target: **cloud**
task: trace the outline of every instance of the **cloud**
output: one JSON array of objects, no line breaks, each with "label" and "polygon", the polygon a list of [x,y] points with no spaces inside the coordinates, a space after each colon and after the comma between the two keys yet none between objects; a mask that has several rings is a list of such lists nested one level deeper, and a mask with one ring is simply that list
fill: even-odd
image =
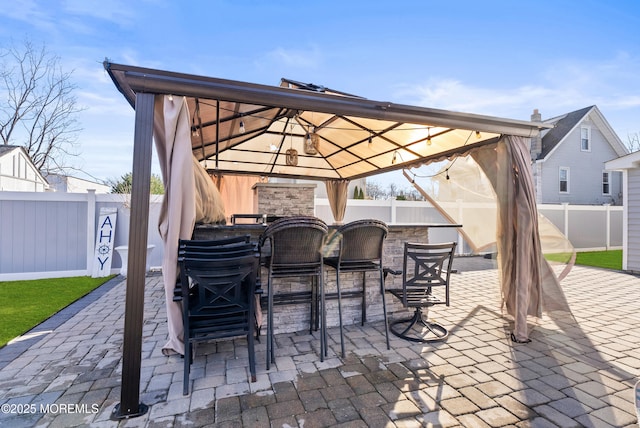
[{"label": "cloud", "polygon": [[131,23],[135,21],[135,14],[130,2],[119,0],[101,0],[99,5],[94,2],[83,0],[65,0],[63,3],[63,8],[66,13],[77,16],[90,17],[118,24]]},{"label": "cloud", "polygon": [[12,2],[11,7],[0,7],[0,16],[4,16],[11,19],[27,23],[31,26],[35,27],[41,30],[50,31],[56,28],[55,18],[46,7],[41,7],[36,0],[24,0],[17,2]]},{"label": "cloud", "polygon": [[315,46],[305,50],[297,49],[287,49],[280,47],[267,53],[266,57],[269,62],[289,67],[314,68],[320,64],[322,60],[322,56],[319,50]]},{"label": "cloud", "polygon": [[637,90],[640,86],[640,76],[636,72],[640,65],[640,58],[635,58],[625,53],[620,53],[608,60],[588,62],[567,60],[555,63],[538,73],[537,77],[529,74],[532,83],[511,87],[501,85],[499,81],[488,82],[486,86],[480,86],[460,79],[442,78],[431,78],[425,82],[414,85],[404,85],[398,88],[397,96],[414,104],[457,111],[487,114],[522,119],[528,119],[534,108],[540,109],[544,117],[550,117],[587,106],[596,105],[601,109],[614,110],[640,109],[640,95]]}]

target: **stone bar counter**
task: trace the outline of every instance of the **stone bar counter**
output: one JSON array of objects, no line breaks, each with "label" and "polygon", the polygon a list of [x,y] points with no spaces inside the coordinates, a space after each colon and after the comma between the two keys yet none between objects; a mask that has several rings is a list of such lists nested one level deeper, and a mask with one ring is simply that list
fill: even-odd
[{"label": "stone bar counter", "polygon": [[[235,224],[200,224],[195,227],[193,239],[219,239],[241,235],[249,235],[252,242],[257,242],[268,225],[264,220],[294,215],[314,215],[313,202],[314,184],[279,184],[259,183],[254,186],[254,209],[256,213],[262,213],[254,218],[242,218]],[[383,266],[398,270],[402,269],[403,257],[403,247],[405,242],[428,243],[429,229],[435,227],[456,227],[449,224],[414,224],[408,225],[390,224],[388,234],[384,244],[383,259]],[[308,304],[275,306],[275,332],[280,333],[309,330],[310,312]],[[380,292],[378,273],[367,271],[365,296],[367,316],[367,321],[383,321],[382,300]],[[311,290],[311,278],[274,278],[274,285],[276,292],[290,292]],[[346,326],[361,322],[361,297],[343,298],[343,321]],[[341,273],[342,294],[362,291],[362,273]],[[333,298],[326,301],[327,326],[332,327],[339,325],[337,300]],[[336,296],[336,274],[333,268],[325,267],[324,273],[325,293]],[[401,311],[406,311],[394,297],[387,293],[386,298],[388,315]],[[329,235],[326,256],[334,255],[338,246],[331,246],[331,236],[340,225],[329,225]],[[385,286],[401,287],[401,276],[388,275]],[[267,286],[267,271],[263,267],[261,275],[263,288]],[[266,312],[266,301],[262,307]]]}]

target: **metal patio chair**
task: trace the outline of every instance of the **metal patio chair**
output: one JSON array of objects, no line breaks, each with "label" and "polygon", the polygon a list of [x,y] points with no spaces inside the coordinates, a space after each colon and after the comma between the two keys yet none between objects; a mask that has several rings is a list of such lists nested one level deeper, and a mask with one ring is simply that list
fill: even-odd
[{"label": "metal patio chair", "polygon": [[385,289],[400,300],[405,308],[415,308],[413,316],[390,322],[390,329],[393,334],[401,338],[416,342],[427,342],[443,340],[448,336],[448,330],[440,324],[427,320],[428,310],[431,306],[444,304],[449,307],[449,285],[456,242],[435,244],[404,243],[403,269],[400,273],[386,268],[385,273],[402,274],[402,288]]},{"label": "metal patio chair", "polygon": [[240,336],[246,336],[248,345],[248,353],[251,381],[256,382],[254,341],[255,337],[255,307],[256,285],[259,267],[259,257],[254,246],[239,245],[203,246],[201,241],[180,240],[178,260],[180,269],[181,296],[183,315],[185,349],[184,362],[184,376],[183,395],[189,394],[189,374],[194,352],[193,346],[196,342]]}]

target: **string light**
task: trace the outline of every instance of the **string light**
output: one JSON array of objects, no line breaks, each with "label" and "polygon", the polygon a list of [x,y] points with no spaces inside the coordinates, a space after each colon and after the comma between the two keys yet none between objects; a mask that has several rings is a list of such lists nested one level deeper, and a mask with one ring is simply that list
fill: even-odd
[{"label": "string light", "polygon": [[427,146],[430,146],[432,142],[431,139],[430,132],[430,128],[426,128],[428,129],[428,134],[426,142]]},{"label": "string light", "polygon": [[171,94],[168,95],[168,100],[171,101],[173,101],[173,95]]},{"label": "string light", "polygon": [[392,162],[390,163],[395,164],[396,162],[397,154],[397,150],[396,152],[395,150],[393,155]]},{"label": "string light", "polygon": [[245,126],[243,121],[241,119],[239,126],[239,131],[242,135],[243,134],[246,132]]},{"label": "string light", "polygon": [[479,138],[477,139],[481,138],[481,134],[480,131],[475,131],[475,134],[476,138]]}]

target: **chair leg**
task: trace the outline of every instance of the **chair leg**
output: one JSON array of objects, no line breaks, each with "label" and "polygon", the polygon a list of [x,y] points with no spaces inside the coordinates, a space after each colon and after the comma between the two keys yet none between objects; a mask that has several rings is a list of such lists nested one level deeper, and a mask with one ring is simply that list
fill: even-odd
[{"label": "chair leg", "polygon": [[366,271],[361,272],[363,276],[362,281],[363,281],[362,290],[361,312],[361,326],[365,326],[364,325],[367,319],[366,302]]},{"label": "chair leg", "polygon": [[311,277],[311,289],[310,312],[310,317],[309,334],[312,335],[315,328],[316,332],[318,328],[318,286],[316,277]]},{"label": "chair leg", "polygon": [[320,318],[321,316],[320,323],[320,337],[320,346],[321,362],[323,362],[325,357],[328,355],[327,347],[326,316],[326,306],[324,285],[323,268],[321,265],[319,275],[320,299]]},{"label": "chair leg", "polygon": [[384,284],[384,275],[381,266],[380,271],[380,289],[382,297],[383,314],[385,330],[386,345],[388,350],[390,350],[389,331],[389,326],[387,316],[387,312],[385,295]]},{"label": "chair leg", "polygon": [[189,395],[189,380],[191,360],[191,342],[187,339],[185,346],[184,360],[183,379],[183,395]]},{"label": "chair leg", "polygon": [[256,375],[255,352],[254,340],[255,336],[255,323],[252,322],[255,316],[254,311],[250,309],[249,318],[249,330],[247,335],[248,349],[249,366],[251,379],[251,382],[256,382],[257,378]]},{"label": "chair leg", "polygon": [[345,358],[345,353],[344,336],[343,332],[342,309],[341,297],[340,278],[340,272],[338,267],[336,270],[336,280],[338,300],[339,324],[341,351],[342,358]]},{"label": "chair leg", "polygon": [[268,312],[267,316],[268,320],[267,328],[266,349],[266,369],[270,371],[270,365],[274,357],[273,348],[273,290],[272,277],[269,271],[268,280]]}]

